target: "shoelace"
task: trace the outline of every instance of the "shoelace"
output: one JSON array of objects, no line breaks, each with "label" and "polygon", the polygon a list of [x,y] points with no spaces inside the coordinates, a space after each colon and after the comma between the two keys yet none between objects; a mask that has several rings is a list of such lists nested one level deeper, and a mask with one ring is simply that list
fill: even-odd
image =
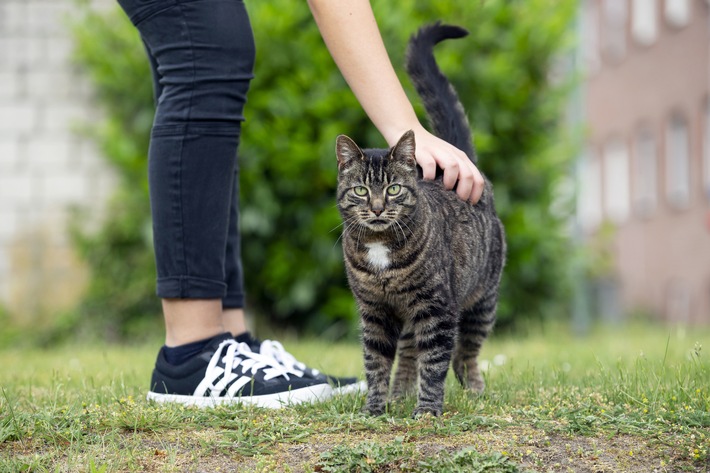
[{"label": "shoelace", "polygon": [[[273,358],[289,372],[298,376],[303,376],[304,372],[309,368],[303,363],[298,361],[293,355],[286,351],[280,342],[272,340],[265,340],[261,343],[260,350],[260,354]],[[315,369],[311,369],[312,374],[316,377],[319,373],[319,371]]]},{"label": "shoelace", "polygon": [[[238,343],[233,340],[225,340],[220,344],[208,363],[204,379],[196,389],[196,393],[210,393],[219,395],[231,382],[240,377],[239,373],[235,373],[235,369],[241,366],[242,374],[249,374],[255,375],[262,369],[265,381],[282,376],[288,380],[290,379],[288,371],[273,359],[258,353],[252,352],[247,343]],[[243,376],[241,381],[237,380],[229,388],[228,395],[233,395],[237,390],[250,381],[250,378]],[[220,360],[224,365],[224,367],[219,366]]]}]

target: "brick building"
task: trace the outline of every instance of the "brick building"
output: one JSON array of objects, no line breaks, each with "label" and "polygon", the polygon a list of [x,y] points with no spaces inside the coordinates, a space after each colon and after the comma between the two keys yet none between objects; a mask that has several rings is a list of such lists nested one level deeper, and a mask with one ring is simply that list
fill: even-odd
[{"label": "brick building", "polygon": [[581,49],[585,75],[582,90],[582,119],[586,126],[586,150],[579,166],[580,188],[578,203],[578,219],[584,239],[599,253],[598,275],[604,284],[603,298],[617,300],[620,314],[639,310],[667,321],[697,324],[710,322],[710,5],[704,0],[585,0],[581,8]]},{"label": "brick building", "polygon": [[[73,0],[1,0],[0,5],[0,307],[7,309],[12,317],[30,324],[72,305],[80,294],[86,275],[72,249],[66,230],[70,208],[78,207],[88,211],[89,218],[96,217],[112,188],[114,177],[97,151],[76,129],[95,118],[98,114],[92,105],[88,83],[74,68],[71,61],[72,43],[67,25],[77,5]],[[96,0],[95,5],[116,5],[112,0]]]}]

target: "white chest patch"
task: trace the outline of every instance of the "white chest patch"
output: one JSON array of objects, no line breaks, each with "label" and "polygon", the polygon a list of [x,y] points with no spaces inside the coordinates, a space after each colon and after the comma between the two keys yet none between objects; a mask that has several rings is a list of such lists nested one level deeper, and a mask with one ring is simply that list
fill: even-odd
[{"label": "white chest patch", "polygon": [[381,243],[368,243],[366,245],[368,249],[367,258],[369,263],[374,267],[378,269],[385,269],[389,266],[390,262],[389,256],[390,249]]}]

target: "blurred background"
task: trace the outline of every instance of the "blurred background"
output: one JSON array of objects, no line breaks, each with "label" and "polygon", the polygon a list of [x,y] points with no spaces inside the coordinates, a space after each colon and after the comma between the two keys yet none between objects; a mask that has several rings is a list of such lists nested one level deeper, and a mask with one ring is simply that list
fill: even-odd
[{"label": "blurred background", "polygon": [[[502,284],[498,331],[525,330],[551,320],[568,323],[582,334],[597,322],[618,323],[629,318],[692,325],[710,325],[710,6],[706,0],[448,0],[372,2],[392,60],[400,71],[407,38],[421,25],[437,19],[469,28],[471,36],[438,46],[437,61],[455,85],[470,116],[481,168],[494,183],[498,208],[507,230],[509,258]],[[27,337],[43,343],[85,335],[120,340],[161,336],[162,318],[154,291],[154,269],[145,159],[154,105],[148,65],[138,34],[113,0],[0,0],[0,344]],[[257,64],[247,106],[240,151],[243,251],[250,318],[256,329],[315,334],[331,339],[357,337],[357,315],[343,272],[335,197],[334,138],[341,132],[373,147],[385,145],[338,73],[303,1],[247,1],[257,42]],[[419,103],[404,73],[400,76],[414,102]]]}]

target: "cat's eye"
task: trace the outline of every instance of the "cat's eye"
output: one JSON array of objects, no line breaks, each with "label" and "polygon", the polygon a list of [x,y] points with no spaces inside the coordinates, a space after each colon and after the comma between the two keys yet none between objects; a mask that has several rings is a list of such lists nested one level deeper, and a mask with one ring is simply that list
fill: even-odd
[{"label": "cat's eye", "polygon": [[387,194],[390,195],[397,195],[401,190],[401,186],[397,184],[396,184],[389,186],[387,189]]},{"label": "cat's eye", "polygon": [[359,196],[366,196],[368,193],[368,191],[366,187],[362,186],[355,186],[354,189],[355,194]]}]

